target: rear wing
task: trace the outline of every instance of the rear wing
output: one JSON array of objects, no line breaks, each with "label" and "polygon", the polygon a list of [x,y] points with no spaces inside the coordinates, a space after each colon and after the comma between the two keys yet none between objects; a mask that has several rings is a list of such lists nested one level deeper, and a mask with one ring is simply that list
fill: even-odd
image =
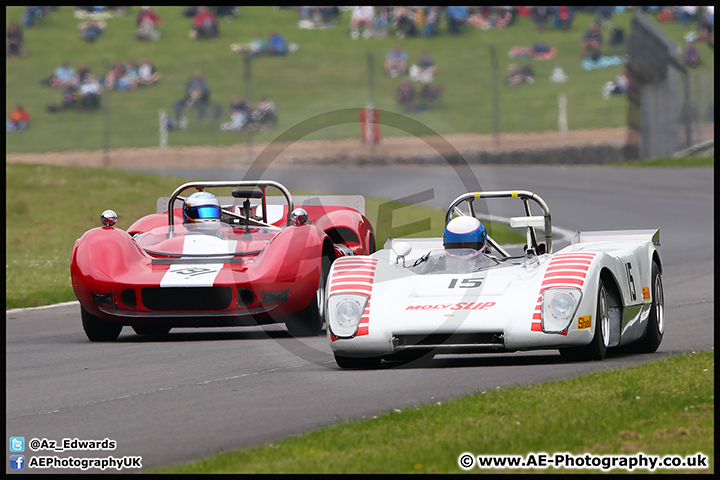
[{"label": "rear wing", "polygon": [[594,231],[586,232],[577,231],[571,240],[571,244],[597,242],[621,242],[625,241],[632,242],[651,242],[655,245],[660,246],[660,228],[655,229],[633,230]]}]

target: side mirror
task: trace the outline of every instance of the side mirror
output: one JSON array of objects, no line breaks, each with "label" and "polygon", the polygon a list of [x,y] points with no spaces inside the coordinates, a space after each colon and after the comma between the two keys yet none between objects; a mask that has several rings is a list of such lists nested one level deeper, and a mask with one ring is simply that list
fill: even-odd
[{"label": "side mirror", "polygon": [[307,221],[308,215],[305,209],[301,208],[295,208],[291,214],[291,218],[293,225],[304,225]]},{"label": "side mirror", "polygon": [[101,221],[103,225],[107,227],[111,227],[115,225],[117,221],[117,214],[112,210],[104,210],[101,215]]},{"label": "side mirror", "polygon": [[403,261],[403,268],[405,265],[405,257],[412,251],[412,247],[409,243],[403,242],[398,242],[393,244],[392,249],[393,253],[395,253],[396,257],[396,265],[401,258]]}]

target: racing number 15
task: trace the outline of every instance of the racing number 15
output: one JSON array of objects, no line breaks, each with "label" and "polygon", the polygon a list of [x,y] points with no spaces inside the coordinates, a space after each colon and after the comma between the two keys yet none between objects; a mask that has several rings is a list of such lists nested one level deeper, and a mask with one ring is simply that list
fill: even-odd
[{"label": "racing number 15", "polygon": [[[462,280],[462,281],[458,288],[476,288],[480,287],[482,283],[482,279],[467,278]],[[459,279],[452,279],[447,289],[454,289]]]},{"label": "racing number 15", "polygon": [[629,263],[626,263],[626,271],[627,273],[630,292],[633,301],[637,300],[636,299],[636,291],[634,281],[631,270],[631,263],[627,262]]}]

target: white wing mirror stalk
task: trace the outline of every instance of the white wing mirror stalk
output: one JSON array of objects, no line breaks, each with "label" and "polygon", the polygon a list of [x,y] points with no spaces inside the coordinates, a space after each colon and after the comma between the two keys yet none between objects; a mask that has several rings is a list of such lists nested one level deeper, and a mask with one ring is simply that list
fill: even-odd
[{"label": "white wing mirror stalk", "polygon": [[405,257],[412,251],[412,247],[409,243],[403,242],[393,243],[392,250],[394,254],[395,252],[396,258],[396,265],[399,261],[401,258],[403,262],[403,267],[405,267]]}]

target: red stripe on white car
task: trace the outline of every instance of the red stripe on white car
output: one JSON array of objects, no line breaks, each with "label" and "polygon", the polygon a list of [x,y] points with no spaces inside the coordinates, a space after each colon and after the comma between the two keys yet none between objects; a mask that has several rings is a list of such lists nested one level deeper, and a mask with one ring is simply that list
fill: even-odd
[{"label": "red stripe on white car", "polygon": [[360,320],[356,336],[368,335],[369,331],[370,300],[372,293],[372,286],[377,263],[378,259],[366,258],[341,257],[334,262],[331,282],[329,288],[329,295],[340,293],[357,293],[366,295],[369,299]]},{"label": "red stripe on white car", "polygon": [[[535,309],[532,318],[531,327],[531,331],[535,331],[542,332],[541,320],[542,302],[542,293],[547,289],[557,287],[569,287],[581,289],[583,285],[590,265],[596,254],[592,253],[569,253],[565,254],[559,254],[552,258],[546,270],[541,286]],[[567,335],[567,330],[559,334]]]}]

